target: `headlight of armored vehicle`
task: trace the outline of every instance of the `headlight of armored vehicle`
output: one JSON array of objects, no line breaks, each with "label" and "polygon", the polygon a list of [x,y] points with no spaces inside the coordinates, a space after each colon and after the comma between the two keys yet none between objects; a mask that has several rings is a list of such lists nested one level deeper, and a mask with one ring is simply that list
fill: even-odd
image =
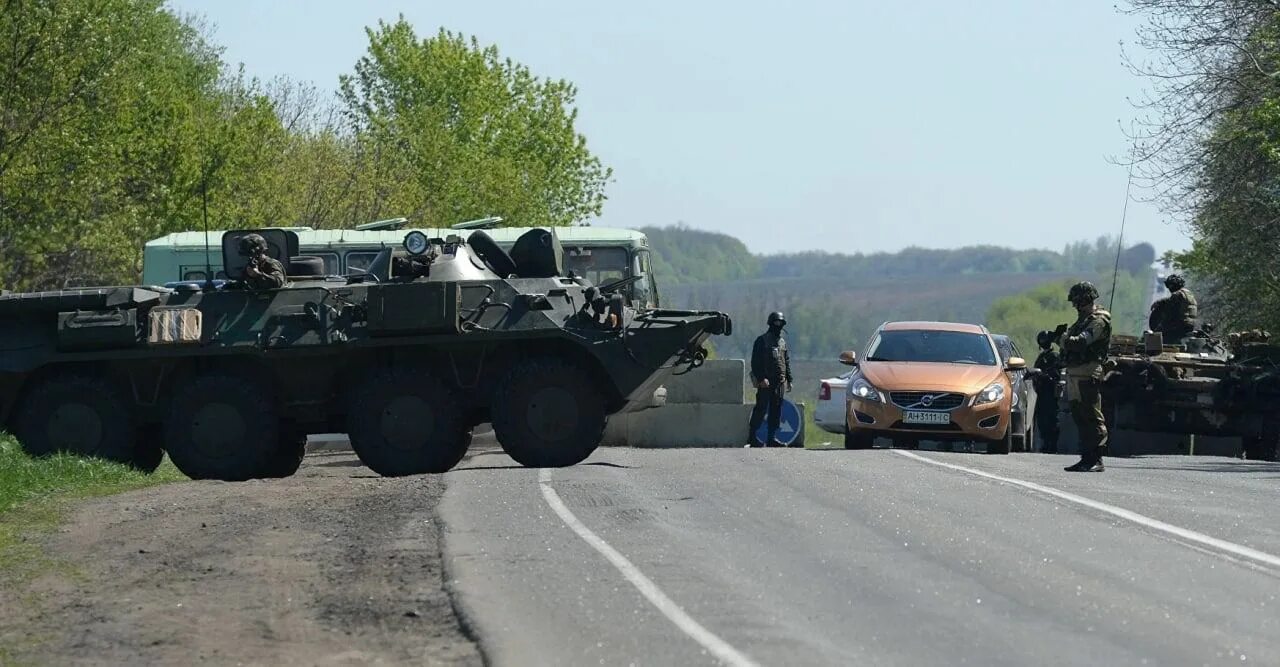
[{"label": "headlight of armored vehicle", "polygon": [[404,248],[411,254],[416,255],[420,255],[426,252],[429,246],[429,241],[426,235],[420,231],[412,231],[407,234],[404,240]]}]

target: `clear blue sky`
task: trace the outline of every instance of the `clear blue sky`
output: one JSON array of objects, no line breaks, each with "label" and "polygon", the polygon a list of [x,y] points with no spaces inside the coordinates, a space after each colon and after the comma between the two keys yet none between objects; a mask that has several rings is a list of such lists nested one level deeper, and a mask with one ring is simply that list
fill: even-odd
[{"label": "clear blue sky", "polygon": [[[1096,0],[989,0],[985,2],[853,0],[613,3],[596,0],[445,2],[313,0],[170,0],[175,10],[206,16],[229,61],[264,79],[283,75],[335,90],[339,74],[350,71],[367,45],[363,27],[403,14],[423,37],[442,27],[479,37],[543,76],[569,79],[579,86],[580,131],[615,175],[600,224],[627,227],[676,223],[732,233],[757,252],[827,249],[851,252],[988,243],[1057,249],[1069,241],[1118,233],[1127,172],[1105,159],[1128,150],[1119,126],[1134,115],[1127,101],[1145,85],[1121,67],[1120,41],[1132,42],[1133,19]],[[1160,251],[1188,246],[1186,235],[1149,203],[1130,205],[1127,239],[1152,241]]]}]

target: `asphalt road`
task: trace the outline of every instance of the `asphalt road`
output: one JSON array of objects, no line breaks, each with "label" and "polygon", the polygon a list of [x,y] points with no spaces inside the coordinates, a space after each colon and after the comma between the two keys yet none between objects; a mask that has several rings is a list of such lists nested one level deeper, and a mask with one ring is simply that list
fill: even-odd
[{"label": "asphalt road", "polygon": [[518,468],[499,450],[482,447],[449,475],[440,505],[447,584],[470,632],[491,665],[583,664],[844,664],[1117,665],[1280,664],[1280,464],[1172,456],[1110,461],[1104,474],[1066,474],[1060,468],[1072,459],[1057,456],[737,449],[665,450],[602,449],[583,466],[545,471]]}]

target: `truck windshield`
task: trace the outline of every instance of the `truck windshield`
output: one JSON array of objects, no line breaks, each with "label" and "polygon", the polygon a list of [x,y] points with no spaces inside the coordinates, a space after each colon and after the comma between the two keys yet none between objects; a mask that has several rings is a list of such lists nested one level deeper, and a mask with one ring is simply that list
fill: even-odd
[{"label": "truck windshield", "polygon": [[932,330],[893,330],[882,331],[867,356],[867,361],[956,363],[993,366],[997,363],[988,337],[978,333]]},{"label": "truck windshield", "polygon": [[581,248],[571,247],[565,249],[565,269],[573,271],[575,275],[585,278],[595,285],[600,286],[628,276],[629,260],[626,248]]}]

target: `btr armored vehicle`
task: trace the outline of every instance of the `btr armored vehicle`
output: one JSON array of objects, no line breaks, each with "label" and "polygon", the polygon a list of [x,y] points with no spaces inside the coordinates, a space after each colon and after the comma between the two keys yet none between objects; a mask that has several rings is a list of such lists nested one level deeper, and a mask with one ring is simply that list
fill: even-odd
[{"label": "btr armored vehicle", "polygon": [[1264,343],[1266,335],[1232,334],[1224,341],[1200,330],[1177,345],[1165,345],[1159,333],[1148,333],[1143,337],[1113,336],[1110,356],[1114,364],[1103,385],[1103,404],[1111,428],[1170,433],[1243,438],[1243,455],[1249,459],[1276,460],[1280,429],[1280,348]]},{"label": "btr armored vehicle", "polygon": [[448,471],[465,455],[474,425],[490,421],[505,452],[525,466],[564,466],[581,462],[598,447],[608,415],[649,406],[654,391],[668,375],[701,365],[708,336],[731,333],[731,320],[722,313],[631,308],[619,293],[627,280],[596,286],[564,269],[561,249],[554,231],[533,228],[506,252],[483,231],[437,239],[410,231],[402,249],[385,247],[363,274],[347,277],[325,276],[322,260],[297,256],[297,237],[284,229],[232,231],[222,235],[221,259],[229,277],[244,276],[250,258],[238,254],[239,241],[250,232],[259,234],[289,275],[284,287],[257,290],[241,279],[169,286],[107,287],[24,294],[0,293],[0,423],[32,453],[79,452],[154,468],[164,449],[178,468],[191,477],[231,480],[292,475],[299,465],[308,433],[345,432],[363,463],[384,476]]}]

